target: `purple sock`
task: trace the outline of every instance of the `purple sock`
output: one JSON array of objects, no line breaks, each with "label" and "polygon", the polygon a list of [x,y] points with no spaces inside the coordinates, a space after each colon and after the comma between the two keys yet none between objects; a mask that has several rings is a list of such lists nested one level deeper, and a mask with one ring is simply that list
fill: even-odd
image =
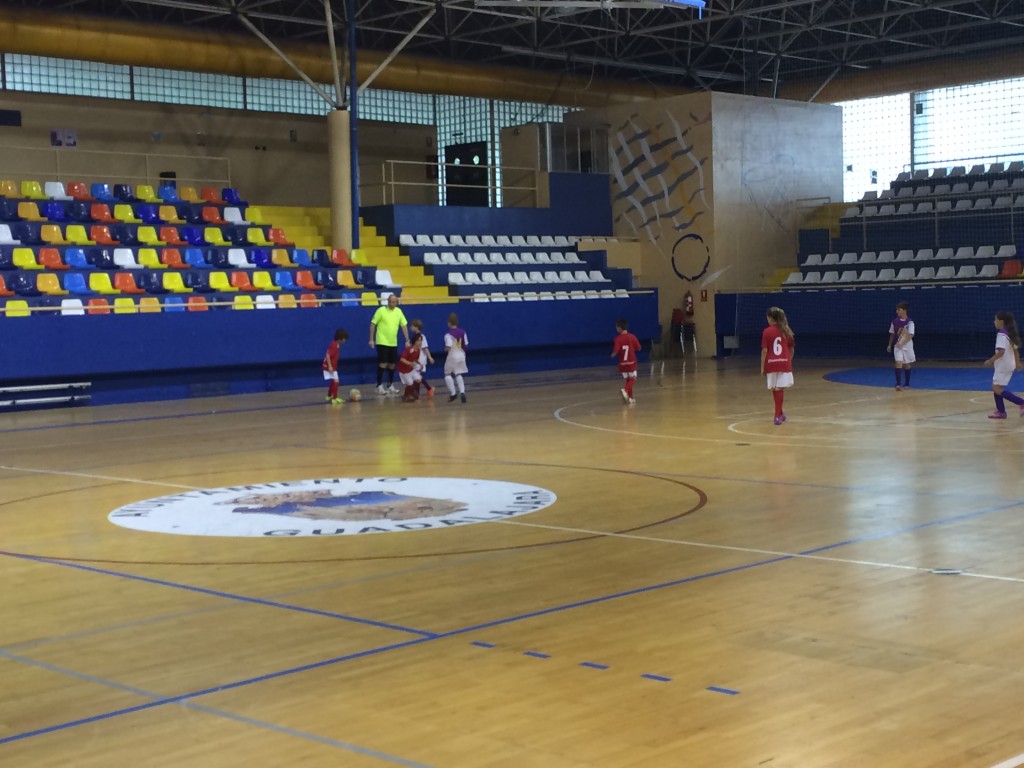
[{"label": "purple sock", "polygon": [[899,368],[894,368],[895,382],[896,386],[900,386],[900,373],[901,369]]},{"label": "purple sock", "polygon": [[904,386],[910,387],[911,372],[911,368],[904,368]]},{"label": "purple sock", "polygon": [[1008,390],[1004,388],[1002,396],[1005,400],[1008,400],[1016,405],[1020,406],[1024,405],[1024,400],[1015,394]]},{"label": "purple sock", "polygon": [[1005,413],[1005,407],[1004,400],[1003,396],[999,394],[993,393],[994,398],[995,402],[996,410],[1001,413]]}]

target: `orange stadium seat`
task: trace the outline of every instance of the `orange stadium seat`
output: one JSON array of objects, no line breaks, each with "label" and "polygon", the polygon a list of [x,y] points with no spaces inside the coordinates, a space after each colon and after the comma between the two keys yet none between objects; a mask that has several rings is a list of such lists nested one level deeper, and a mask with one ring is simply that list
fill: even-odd
[{"label": "orange stadium seat", "polygon": [[55,248],[44,247],[39,249],[38,254],[38,262],[45,268],[54,271],[66,270],[70,268],[62,259],[60,251]]}]

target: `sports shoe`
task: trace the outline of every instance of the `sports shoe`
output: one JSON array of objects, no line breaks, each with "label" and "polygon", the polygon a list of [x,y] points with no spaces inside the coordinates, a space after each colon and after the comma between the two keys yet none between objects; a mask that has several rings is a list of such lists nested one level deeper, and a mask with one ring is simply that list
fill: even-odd
[{"label": "sports shoe", "polygon": [[787,419],[786,415],[783,412],[780,417],[781,421],[781,422],[785,422]]},{"label": "sports shoe", "polygon": [[900,385],[899,384],[895,385],[895,389],[897,392],[902,390],[900,389],[902,389]]},{"label": "sports shoe", "polygon": [[383,384],[376,386],[376,393],[379,395],[385,395],[388,393],[386,388]]},{"label": "sports shoe", "polygon": [[434,396],[434,392],[435,388],[431,386],[427,388],[427,394],[428,398],[433,398]]},{"label": "sports shoe", "polygon": [[630,398],[625,388],[621,388],[623,389],[620,389],[620,394],[624,402],[628,403],[630,399]]},{"label": "sports shoe", "polygon": [[457,399],[457,395],[453,394],[449,396],[448,401],[449,403],[453,402]]},{"label": "sports shoe", "polygon": [[332,405],[334,405],[339,406],[344,404],[344,401],[340,398],[335,398],[331,400]]},{"label": "sports shoe", "polygon": [[464,392],[460,394],[460,397],[461,401],[464,405],[467,401],[466,395]]},{"label": "sports shoe", "polygon": [[997,410],[988,415],[988,419],[1006,419],[1008,415],[1004,412]]},{"label": "sports shoe", "polygon": [[630,404],[634,404],[636,403],[636,399],[631,397],[631,398],[628,399],[628,403]]},{"label": "sports shoe", "polygon": [[393,384],[392,384],[388,387],[387,392],[389,394],[397,394],[401,391]]},{"label": "sports shoe", "polygon": [[331,403],[333,402],[333,398],[329,395],[327,395],[326,398],[325,397],[327,403]]},{"label": "sports shoe", "polygon": [[783,422],[783,418],[781,417],[775,417],[774,420],[774,425],[777,426],[781,425]]}]

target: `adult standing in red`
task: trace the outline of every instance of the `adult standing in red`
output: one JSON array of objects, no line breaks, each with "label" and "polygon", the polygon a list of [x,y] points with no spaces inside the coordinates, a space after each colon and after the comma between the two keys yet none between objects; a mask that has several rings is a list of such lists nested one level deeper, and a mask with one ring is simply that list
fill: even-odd
[{"label": "adult standing in red", "polygon": [[625,403],[632,404],[636,402],[633,393],[633,389],[637,376],[637,354],[641,347],[637,337],[628,331],[628,320],[619,318],[616,322],[617,334],[613,342],[613,348],[611,357],[618,357],[618,369],[624,380],[624,387],[619,391]]},{"label": "adult standing in red", "polygon": [[784,390],[793,385],[792,361],[795,342],[795,338],[784,311],[777,307],[772,307],[767,310],[767,321],[768,325],[762,334],[761,353],[761,374],[766,376],[768,389],[772,390],[775,410],[774,423],[777,427],[787,420],[783,410]]}]

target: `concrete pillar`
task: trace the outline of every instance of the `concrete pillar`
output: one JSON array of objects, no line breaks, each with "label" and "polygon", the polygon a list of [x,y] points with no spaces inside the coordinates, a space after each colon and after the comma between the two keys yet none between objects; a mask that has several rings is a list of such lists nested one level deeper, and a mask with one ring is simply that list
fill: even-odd
[{"label": "concrete pillar", "polygon": [[352,211],[350,133],[350,116],[347,110],[334,110],[328,114],[328,144],[331,221],[331,248],[344,248],[351,253],[353,245],[353,222],[355,218]]}]

